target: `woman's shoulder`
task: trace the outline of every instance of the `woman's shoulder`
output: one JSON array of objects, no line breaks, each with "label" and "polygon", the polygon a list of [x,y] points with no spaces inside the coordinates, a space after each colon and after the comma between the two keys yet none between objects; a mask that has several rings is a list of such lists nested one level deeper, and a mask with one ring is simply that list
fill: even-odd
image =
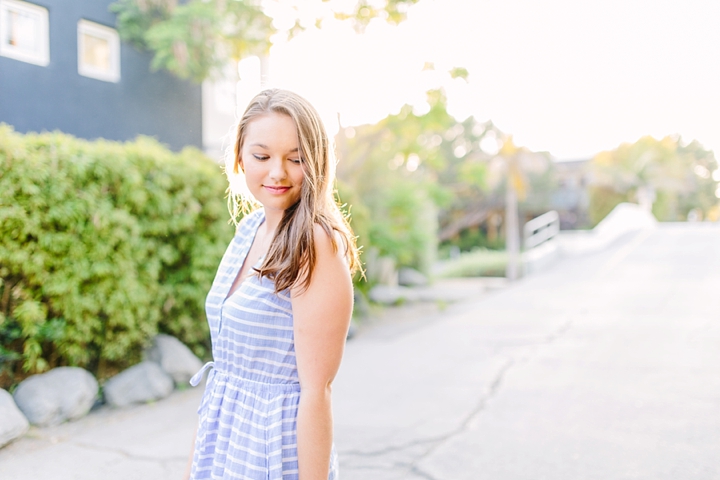
[{"label": "woman's shoulder", "polygon": [[347,249],[346,240],[340,232],[328,226],[327,228],[319,223],[315,223],[313,227],[313,237],[315,245],[316,255],[319,257],[339,257],[347,262]]}]

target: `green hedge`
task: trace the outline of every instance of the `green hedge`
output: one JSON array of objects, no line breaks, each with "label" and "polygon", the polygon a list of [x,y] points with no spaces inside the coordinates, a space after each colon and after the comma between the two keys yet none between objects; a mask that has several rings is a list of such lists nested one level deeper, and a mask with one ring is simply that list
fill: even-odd
[{"label": "green hedge", "polygon": [[149,339],[159,331],[177,336],[203,357],[208,353],[209,341],[204,311],[204,300],[221,257],[234,231],[228,219],[225,197],[226,183],[219,167],[196,149],[186,149],[176,155],[152,139],[143,138],[125,144],[99,140],[91,143],[58,133],[21,135],[0,124],[0,386],[7,388],[25,376],[58,365],[82,365],[102,379],[137,361]]},{"label": "green hedge", "polygon": [[442,262],[442,268],[437,276],[441,278],[474,277],[490,276],[495,277],[505,277],[508,260],[507,253],[503,250],[490,250],[483,248],[479,248],[469,252],[463,252],[458,257]]}]

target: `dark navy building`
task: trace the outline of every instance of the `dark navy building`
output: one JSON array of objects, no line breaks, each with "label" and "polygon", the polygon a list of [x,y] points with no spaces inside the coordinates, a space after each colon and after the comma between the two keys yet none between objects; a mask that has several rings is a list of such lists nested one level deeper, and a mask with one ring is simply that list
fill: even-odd
[{"label": "dark navy building", "polygon": [[115,28],[115,15],[108,8],[115,0],[0,0],[0,123],[10,124],[18,132],[36,132],[57,130],[86,139],[130,140],[141,134],[154,137],[174,150],[190,145],[203,148],[202,107],[202,86],[177,78],[163,71],[150,72],[151,55],[119,40]]}]

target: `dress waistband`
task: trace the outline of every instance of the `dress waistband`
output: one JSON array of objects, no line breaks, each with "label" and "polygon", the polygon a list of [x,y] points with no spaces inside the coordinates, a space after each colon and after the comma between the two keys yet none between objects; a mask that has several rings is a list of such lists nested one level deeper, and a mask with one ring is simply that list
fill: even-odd
[{"label": "dress waistband", "polygon": [[210,361],[205,364],[189,381],[192,386],[197,386],[202,379],[205,372],[213,367],[213,371],[210,375],[225,377],[226,380],[233,384],[240,385],[252,390],[280,391],[287,392],[300,392],[300,384],[296,382],[288,383],[271,383],[255,381],[232,375],[225,371],[217,369],[214,362]]}]

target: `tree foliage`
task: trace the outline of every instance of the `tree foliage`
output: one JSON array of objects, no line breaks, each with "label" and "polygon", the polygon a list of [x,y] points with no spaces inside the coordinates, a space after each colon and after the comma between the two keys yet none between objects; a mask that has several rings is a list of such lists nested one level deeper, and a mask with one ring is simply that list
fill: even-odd
[{"label": "tree foliage", "polygon": [[[189,0],[182,2],[175,0],[119,0],[110,7],[117,15],[117,28],[122,39],[141,49],[153,52],[152,68],[167,70],[180,77],[200,82],[218,72],[230,60],[238,60],[246,56],[265,54],[269,49],[272,36],[278,32],[273,23],[273,18],[267,14],[259,1],[247,0]],[[387,0],[380,6],[375,2],[360,0],[350,10],[333,12],[336,18],[353,22],[359,29],[375,18],[380,18],[391,23],[398,23],[404,19],[407,8],[418,0]],[[291,8],[295,13],[294,25],[287,31],[290,35],[305,29],[304,13],[300,3],[293,3]],[[315,8],[310,11],[324,12],[327,8],[327,0],[313,0]],[[313,24],[320,24],[322,19],[316,17]]]},{"label": "tree foliage", "polygon": [[717,202],[715,194],[718,183],[712,178],[712,174],[719,166],[712,152],[705,149],[696,141],[685,144],[679,136],[668,136],[660,140],[646,135],[633,144],[626,143],[611,151],[601,152],[592,159],[593,182],[591,187],[590,208],[591,219],[596,223],[606,216],[617,204],[624,201],[637,202],[643,194],[654,197],[652,212],[661,221],[685,220],[690,210],[698,210],[704,217]]},{"label": "tree foliage", "polygon": [[[459,122],[448,112],[446,95],[442,89],[428,91],[426,112],[420,113],[409,104],[375,124],[343,129],[338,134],[339,167],[338,175],[367,209],[371,222],[366,238],[359,239],[365,246],[377,248],[380,255],[392,256],[401,265],[425,269],[436,258],[438,241],[452,244],[464,250],[486,245],[497,247],[501,244],[496,232],[489,239],[477,228],[491,218],[503,218],[509,161],[496,150],[502,145],[510,145],[509,137],[495,127],[492,122],[478,122],[473,116]],[[517,149],[512,166],[514,182],[522,186],[521,209],[533,216],[548,211],[552,192],[557,183],[549,154]],[[455,68],[449,73],[458,77],[466,75],[465,69]]]},{"label": "tree foliage", "polygon": [[144,138],[125,144],[104,141],[86,142],[62,134],[18,135],[6,126],[0,126],[0,346],[1,367],[0,382],[5,387],[14,379],[58,365],[75,365],[88,368],[101,377],[136,362],[144,345],[159,331],[176,335],[203,356],[208,346],[204,302],[220,258],[233,232],[228,223],[224,193],[226,183],[216,164],[192,148],[175,155],[152,139]]},{"label": "tree foliage", "polygon": [[376,124],[341,130],[338,140],[338,150],[341,158],[338,175],[355,193],[367,209],[371,220],[367,238],[361,240],[366,245],[377,248],[380,254],[394,257],[401,266],[411,266],[426,270],[435,257],[439,220],[441,228],[476,205],[486,189],[487,161],[490,157],[479,148],[483,136],[496,129],[489,123],[480,123],[471,117],[460,123],[448,113],[445,93],[441,89],[428,92],[429,111],[422,114],[415,113],[412,106],[406,105],[396,114],[390,115]]}]

